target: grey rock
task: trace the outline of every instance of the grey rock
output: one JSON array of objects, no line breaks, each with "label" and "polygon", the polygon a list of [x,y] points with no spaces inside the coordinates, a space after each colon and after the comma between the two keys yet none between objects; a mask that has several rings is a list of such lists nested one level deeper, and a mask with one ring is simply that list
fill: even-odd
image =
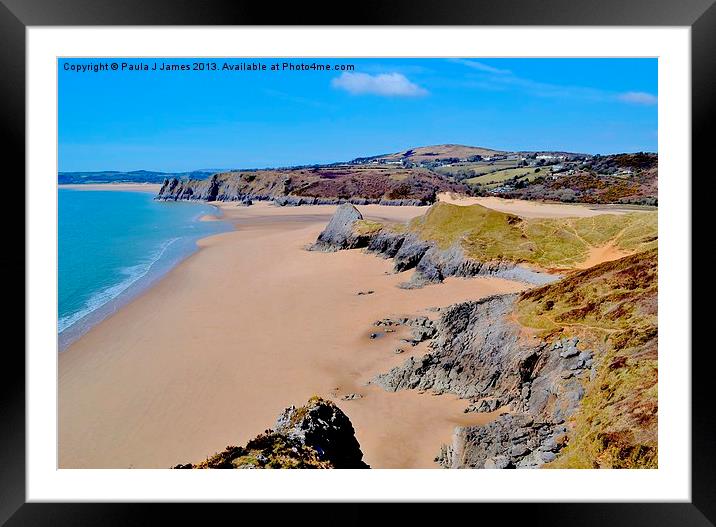
[{"label": "grey rock", "polygon": [[558,446],[553,436],[551,436],[547,438],[540,444],[539,450],[544,451],[550,451],[557,450]]},{"label": "grey rock", "polygon": [[586,350],[581,352],[580,351],[578,358],[583,361],[587,361],[592,359],[593,355],[592,351]]},{"label": "grey rock", "polygon": [[346,203],[339,206],[326,227],[319,235],[317,241],[310,248],[309,250],[330,252],[342,249],[355,248],[367,245],[368,239],[366,236],[362,236],[356,235],[353,231],[353,226],[355,222],[363,219],[362,214],[352,204]]},{"label": "grey rock", "polygon": [[560,353],[560,357],[564,358],[568,358],[577,355],[580,351],[575,348],[567,348],[562,352]]},{"label": "grey rock", "polygon": [[489,397],[483,398],[472,404],[464,412],[472,412],[487,413],[492,412],[498,409],[502,405],[499,399]]},{"label": "grey rock", "polygon": [[510,461],[508,457],[504,456],[496,456],[493,458],[489,458],[485,461],[484,466],[485,469],[505,469],[510,465]]},{"label": "grey rock", "polygon": [[308,404],[299,410],[293,406],[286,408],[278,418],[274,426],[274,431],[312,447],[323,457],[330,460],[336,468],[369,468],[362,460],[363,455],[355,435],[355,431],[349,419],[335,404],[319,399],[311,399]]},{"label": "grey rock", "polygon": [[431,246],[429,243],[418,239],[416,235],[410,234],[405,237],[399,249],[395,255],[393,264],[395,272],[401,272],[415,267],[420,261]]},{"label": "grey rock", "polygon": [[397,254],[405,240],[405,235],[382,230],[372,237],[368,244],[367,249],[368,252],[376,253],[386,258],[393,258]]},{"label": "grey rock", "polygon": [[[456,305],[444,309],[436,323],[435,350],[416,362],[408,361],[384,374],[374,377],[370,382],[381,386],[390,391],[412,387],[424,390],[436,390],[453,393],[465,398],[496,397],[502,400],[494,386],[504,376],[505,385],[518,382],[519,374],[508,363],[517,361],[523,353],[520,349],[515,356],[503,355],[503,349],[508,349],[518,341],[519,329],[516,324],[507,321],[504,317],[511,309],[516,295],[505,295]],[[508,404],[510,397],[502,403]]]},{"label": "grey rock", "polygon": [[539,453],[539,455],[541,459],[541,463],[539,464],[547,463],[553,461],[557,456],[554,452],[548,451],[543,451]]}]

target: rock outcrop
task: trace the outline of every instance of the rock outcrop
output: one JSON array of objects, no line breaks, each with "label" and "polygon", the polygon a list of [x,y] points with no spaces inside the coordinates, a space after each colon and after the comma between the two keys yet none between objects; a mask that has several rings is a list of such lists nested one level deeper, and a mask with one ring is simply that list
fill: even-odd
[{"label": "rock outcrop", "polygon": [[487,425],[479,427],[461,427],[457,428],[451,445],[444,445],[435,461],[445,468],[476,468],[495,469],[518,468],[536,468],[555,459],[560,451],[566,443],[567,435],[567,427],[563,424],[536,421],[529,413],[510,414],[506,413]]},{"label": "rock outcrop", "polygon": [[360,232],[355,223],[364,218],[353,205],[345,204],[340,206],[311,249],[328,252],[347,249],[364,248],[368,252],[386,258],[393,258],[393,270],[397,273],[412,269],[416,270],[410,280],[400,285],[405,289],[418,288],[431,283],[438,283],[451,276],[463,277],[484,276],[495,276],[536,285],[543,285],[559,279],[560,275],[535,271],[508,260],[499,260],[482,262],[469,258],[458,244],[442,250],[433,242],[419,238],[416,234],[409,231],[399,232],[383,226],[374,229],[369,232]]},{"label": "rock outcrop", "polygon": [[557,436],[565,432],[564,421],[577,409],[584,394],[581,379],[589,379],[594,364],[592,351],[578,349],[579,339],[561,339],[551,344],[542,341],[526,343],[520,335],[521,326],[509,317],[514,310],[518,295],[499,295],[476,301],[457,304],[441,310],[441,317],[433,323],[435,335],[429,345],[431,350],[420,358],[410,357],[403,364],[373,378],[370,382],[390,391],[412,389],[440,394],[451,393],[472,401],[468,410],[489,412],[509,406],[514,415],[507,414],[485,427],[466,427],[459,429],[452,445],[444,447],[438,461],[446,468],[484,468],[490,458],[498,466],[504,463],[506,467],[535,467],[554,458],[564,443],[557,440]]},{"label": "rock outcrop", "polygon": [[370,468],[362,459],[363,455],[350,420],[335,404],[317,397],[312,397],[305,406],[297,408],[293,406],[285,409],[278,418],[273,429],[267,430],[247,443],[245,447],[229,446],[223,451],[200,463],[178,465],[173,468],[182,469],[192,468],[243,469],[282,468]]},{"label": "rock outcrop", "polygon": [[[414,346],[426,340],[432,339],[437,334],[436,322],[423,315],[418,317],[385,318],[375,322],[374,325],[378,327],[386,327],[386,332],[390,332],[394,331],[395,326],[405,326],[410,328],[410,333],[408,338],[402,339],[405,343]],[[395,352],[399,354],[405,351],[399,348]]]},{"label": "rock outcrop", "polygon": [[363,219],[362,214],[352,204],[346,203],[339,206],[326,227],[319,235],[316,243],[309,247],[310,250],[329,252],[335,251],[343,249],[356,248],[367,245],[368,237],[360,234],[356,233],[353,227],[356,222]]}]

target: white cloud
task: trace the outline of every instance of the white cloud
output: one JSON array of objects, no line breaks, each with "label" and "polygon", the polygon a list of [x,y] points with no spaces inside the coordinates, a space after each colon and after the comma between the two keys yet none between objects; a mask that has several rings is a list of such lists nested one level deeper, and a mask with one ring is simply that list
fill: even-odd
[{"label": "white cloud", "polygon": [[658,102],[657,96],[646,92],[632,91],[621,93],[599,89],[580,86],[554,84],[536,81],[516,75],[509,70],[496,68],[477,61],[456,58],[448,60],[481,72],[476,79],[469,80],[467,84],[478,89],[489,90],[519,89],[534,96],[543,97],[574,98],[597,102],[609,102],[618,101],[631,104],[654,105]]},{"label": "white cloud", "polygon": [[618,95],[617,98],[621,101],[635,104],[652,105],[657,104],[658,100],[657,96],[644,92],[626,92]]},{"label": "white cloud", "polygon": [[477,61],[464,59],[451,59],[452,62],[458,63],[473,69],[489,73],[498,74],[511,74],[511,71],[506,69],[499,69]]},{"label": "white cloud", "polygon": [[344,90],[354,95],[362,95],[367,94],[383,96],[397,96],[410,97],[428,95],[428,91],[412,82],[402,74],[398,73],[389,73],[373,75],[362,73],[354,73],[346,72],[331,81],[331,85],[335,88]]}]

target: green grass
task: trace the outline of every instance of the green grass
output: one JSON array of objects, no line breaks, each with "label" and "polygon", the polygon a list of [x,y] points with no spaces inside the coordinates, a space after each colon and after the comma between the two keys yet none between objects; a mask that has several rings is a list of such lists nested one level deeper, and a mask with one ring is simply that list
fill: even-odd
[{"label": "green grass", "polygon": [[[494,248],[510,248],[510,253],[515,255],[523,253],[518,248],[521,243],[519,228],[515,227],[521,220],[517,217],[477,205],[465,207],[443,203],[438,203],[430,207],[426,214],[412,220],[409,224],[409,230],[415,232],[423,239],[434,242],[444,250],[459,241],[465,241],[469,238],[476,243],[481,239]],[[495,255],[503,251],[496,249]]]},{"label": "green grass", "polygon": [[588,218],[523,219],[513,215],[500,212],[479,205],[459,206],[440,202],[432,206],[426,214],[411,221],[407,229],[414,232],[422,239],[435,242],[439,247],[446,249],[455,244],[460,244],[468,256],[479,261],[506,260],[530,263],[546,268],[573,268],[588,257],[590,249],[612,243],[619,249],[630,251],[645,250],[656,246],[657,232],[656,212],[638,212],[621,215],[602,215]]},{"label": "green grass", "polygon": [[629,359],[620,367],[612,369],[611,364],[621,364],[625,355],[610,351],[604,357],[605,364],[589,387],[573,424],[574,431],[567,446],[559,457],[545,468],[658,468],[658,452],[656,423],[658,404],[658,362],[656,358]]},{"label": "green grass", "polygon": [[457,173],[463,171],[470,171],[474,172],[476,176],[508,168],[513,168],[517,166],[515,160],[499,160],[492,162],[468,162],[452,164],[451,166],[445,166],[434,169],[436,172],[452,176]]},{"label": "green grass", "polygon": [[383,229],[384,225],[382,223],[370,220],[362,219],[364,220],[359,220],[354,223],[352,229],[355,234],[362,235],[370,235],[374,234]]},{"label": "green grass", "polygon": [[522,179],[526,177],[530,181],[540,176],[549,174],[549,168],[529,167],[521,167],[517,168],[510,168],[489,173],[464,180],[466,184],[472,184],[491,185],[503,183],[516,177]]}]

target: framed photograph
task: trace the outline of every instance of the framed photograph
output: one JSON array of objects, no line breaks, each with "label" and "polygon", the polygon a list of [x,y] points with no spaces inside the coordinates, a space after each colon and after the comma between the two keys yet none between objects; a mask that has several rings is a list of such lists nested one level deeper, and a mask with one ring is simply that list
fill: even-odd
[{"label": "framed photograph", "polygon": [[[3,114],[8,158],[16,161],[6,184],[24,191],[25,238],[9,250],[25,245],[25,357],[8,352],[12,365],[4,385],[0,519],[8,524],[130,524],[153,503],[352,502],[356,515],[373,502],[502,503],[523,507],[539,524],[573,521],[586,525],[714,525],[716,488],[709,386],[713,358],[692,342],[692,173],[707,170],[706,138],[713,106],[715,8],[711,2],[512,2],[486,6],[470,2],[363,4],[347,24],[319,6],[277,12],[254,4],[62,2],[2,0]],[[164,507],[155,510],[164,519],[205,513]]]}]

